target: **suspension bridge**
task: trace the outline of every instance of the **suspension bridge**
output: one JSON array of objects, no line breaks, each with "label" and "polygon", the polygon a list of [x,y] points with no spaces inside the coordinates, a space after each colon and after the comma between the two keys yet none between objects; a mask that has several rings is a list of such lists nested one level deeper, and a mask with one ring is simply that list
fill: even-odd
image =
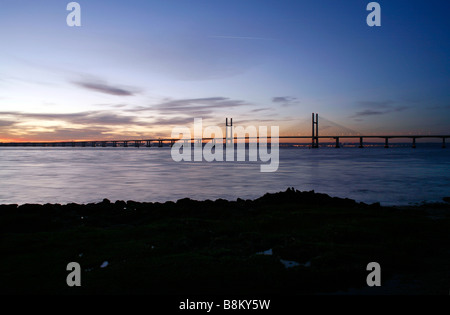
[{"label": "suspension bridge", "polygon": [[[446,148],[446,140],[450,135],[422,135],[418,134],[414,135],[390,135],[386,134],[374,135],[362,135],[351,129],[347,128],[329,120],[320,118],[324,121],[324,126],[321,127],[321,134],[319,134],[319,115],[316,113],[312,113],[311,130],[311,135],[304,135],[306,132],[299,132],[300,135],[284,136],[278,136],[279,139],[301,140],[310,139],[310,148],[320,148],[320,140],[332,140],[335,148],[341,148],[341,139],[359,139],[358,148],[365,148],[364,139],[376,140],[382,140],[385,148],[389,148],[391,139],[409,139],[412,148],[416,148],[416,143],[417,139],[441,139],[441,148]],[[22,142],[0,142],[0,147],[138,147],[151,147],[153,146],[162,147],[166,144],[171,146],[181,138],[150,138],[147,139],[109,140],[92,140],[70,141]],[[258,137],[245,136],[241,137],[235,136],[233,129],[233,120],[226,118],[226,136],[222,139],[225,143],[234,140],[247,140],[254,139],[259,140]],[[200,141],[217,140],[217,138],[193,138],[182,140],[195,143]],[[332,134],[321,135],[323,131],[327,132],[327,130],[335,130]]]}]

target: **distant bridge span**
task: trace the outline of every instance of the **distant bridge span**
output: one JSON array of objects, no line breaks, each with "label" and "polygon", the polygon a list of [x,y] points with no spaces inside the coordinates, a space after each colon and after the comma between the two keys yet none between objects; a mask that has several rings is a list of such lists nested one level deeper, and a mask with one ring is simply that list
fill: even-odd
[{"label": "distant bridge span", "polygon": [[[111,140],[97,140],[75,141],[25,142],[0,142],[0,147],[89,147],[116,147],[120,146],[125,147],[139,147],[143,146],[147,147],[151,147],[153,143],[157,143],[157,147],[162,147],[164,143],[168,143],[172,146],[177,141],[182,140],[194,143],[201,139],[195,138],[188,139],[172,138],[151,138],[149,139]],[[359,139],[359,148],[364,148],[364,139],[384,139],[384,147],[389,149],[389,139],[408,139],[412,140],[412,148],[416,148],[416,139],[425,138],[429,138],[442,139],[442,148],[446,148],[446,140],[450,135],[323,135],[319,136],[319,129],[318,114],[312,113],[312,136],[279,136],[278,139],[311,139],[311,148],[319,148],[319,139],[335,139],[335,148],[340,148],[340,139]],[[240,137],[234,136],[232,118],[229,124],[226,118],[226,137],[221,138],[225,143],[231,139],[238,140],[247,140],[254,139],[259,140],[259,137],[252,137],[248,136]],[[217,140],[217,138],[203,138],[200,140]]]}]

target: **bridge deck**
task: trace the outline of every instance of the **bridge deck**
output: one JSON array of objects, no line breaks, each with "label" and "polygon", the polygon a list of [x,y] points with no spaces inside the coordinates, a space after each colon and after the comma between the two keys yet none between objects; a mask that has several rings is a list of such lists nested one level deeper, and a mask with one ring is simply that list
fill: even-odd
[{"label": "bridge deck", "polygon": [[[125,144],[132,143],[140,145],[144,142],[148,145],[154,142],[161,144],[164,142],[170,142],[172,143],[182,139],[178,138],[154,138],[150,139],[112,140],[93,140],[71,141],[50,141],[28,142],[0,142],[0,146],[28,146],[37,145],[35,146],[44,145],[71,145],[104,144],[118,144],[120,143]],[[336,139],[337,142],[340,139],[360,139],[361,142],[363,138],[375,139],[373,138],[382,139],[397,139],[401,138],[408,139],[414,139],[412,140],[423,138],[437,138],[445,140],[445,139],[450,138],[450,135],[327,135],[323,136],[316,136],[313,138],[324,139]],[[312,139],[312,136],[279,136],[278,139]],[[252,137],[246,136],[244,137],[233,137],[234,140],[242,140],[259,139],[259,137]],[[198,141],[200,138],[191,138],[185,140],[192,141]],[[203,141],[209,141],[215,138],[202,138]],[[221,141],[226,141],[227,137],[223,137]]]}]

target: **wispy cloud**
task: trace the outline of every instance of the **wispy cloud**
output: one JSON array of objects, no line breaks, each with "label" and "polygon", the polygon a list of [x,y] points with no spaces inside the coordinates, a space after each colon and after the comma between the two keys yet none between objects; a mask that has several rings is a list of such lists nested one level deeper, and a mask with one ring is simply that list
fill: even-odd
[{"label": "wispy cloud", "polygon": [[297,98],[289,96],[280,96],[276,97],[273,97],[272,100],[273,103],[280,104],[280,105],[285,107],[289,106],[293,104],[299,103],[299,100],[298,102]]},{"label": "wispy cloud", "polygon": [[367,116],[371,116],[382,115],[394,112],[398,112],[406,110],[410,108],[409,106],[396,106],[394,101],[388,100],[384,101],[361,101],[357,102],[359,107],[365,107],[366,109],[356,112],[351,118],[358,118]]},{"label": "wispy cloud", "polygon": [[67,140],[79,139],[100,140],[112,137],[114,136],[109,134],[114,130],[110,128],[93,127],[78,129],[80,128],[53,128],[49,131],[45,131],[33,132],[32,130],[28,131],[26,136],[26,140],[33,141],[44,141]]},{"label": "wispy cloud", "polygon": [[254,113],[265,111],[269,111],[274,109],[267,107],[264,108],[260,108],[254,109],[249,112]]},{"label": "wispy cloud", "polygon": [[62,121],[67,123],[83,125],[126,125],[130,124],[137,125],[142,125],[143,123],[138,121],[136,117],[128,116],[117,113],[113,113],[106,111],[89,111],[74,113],[63,113],[59,114],[41,113],[27,113],[10,111],[12,112],[0,112],[0,116],[7,116],[13,118],[15,122],[24,121]]},{"label": "wispy cloud", "polygon": [[15,121],[7,120],[0,120],[0,127],[8,127],[14,125],[16,122]]},{"label": "wispy cloud", "polygon": [[358,100],[357,105],[361,107],[374,108],[390,108],[395,102],[390,100],[386,100],[384,101],[359,101]]},{"label": "wispy cloud", "polygon": [[[195,117],[202,117],[205,122],[222,125],[227,114],[240,113],[241,123],[248,121],[261,123],[276,120],[276,115],[270,115],[274,109],[270,107],[258,107],[254,104],[242,100],[238,100],[226,97],[205,97],[203,98],[177,99],[163,99],[158,103],[146,106],[137,106],[133,108],[129,105],[120,103],[100,104],[114,109],[63,113],[43,113],[15,111],[0,111],[0,130],[10,138],[37,140],[90,139],[98,140],[114,138],[118,139],[129,136],[137,137],[168,136],[173,126],[192,126]],[[264,115],[257,117],[257,113],[264,113]],[[287,97],[284,101],[291,101]]]},{"label": "wispy cloud", "polygon": [[156,119],[150,124],[153,126],[169,127],[170,126],[184,126],[193,124],[194,121],[192,117],[173,117],[171,118],[162,118]]},{"label": "wispy cloud", "polygon": [[98,81],[99,82],[91,81],[74,81],[72,83],[80,87],[97,92],[111,95],[120,96],[132,96],[136,94],[136,91],[128,87],[117,86],[113,86],[113,85]]},{"label": "wispy cloud", "polygon": [[193,116],[194,115],[208,115],[219,109],[227,109],[246,106],[250,106],[252,105],[244,101],[231,99],[224,97],[211,97],[209,98],[183,99],[177,100],[170,100],[157,104],[146,107],[139,107],[126,111],[135,112],[156,111],[161,114],[180,114]]},{"label": "wispy cloud", "polygon": [[387,113],[384,111],[376,111],[368,109],[366,110],[357,112],[356,114],[351,117],[355,117],[368,116],[381,115]]}]

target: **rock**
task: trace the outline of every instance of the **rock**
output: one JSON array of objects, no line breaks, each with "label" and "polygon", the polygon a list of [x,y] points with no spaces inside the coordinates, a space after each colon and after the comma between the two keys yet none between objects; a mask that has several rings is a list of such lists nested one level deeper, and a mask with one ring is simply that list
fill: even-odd
[{"label": "rock", "polygon": [[273,255],[273,253],[272,249],[270,249],[260,252],[255,253],[258,255]]},{"label": "rock", "polygon": [[280,258],[280,262],[284,265],[285,268],[290,268],[295,267],[301,265],[298,262],[285,260],[281,259]]},{"label": "rock", "polygon": [[126,207],[126,202],[122,200],[118,200],[115,202],[115,206],[119,208],[120,208],[124,209],[122,208]]}]

